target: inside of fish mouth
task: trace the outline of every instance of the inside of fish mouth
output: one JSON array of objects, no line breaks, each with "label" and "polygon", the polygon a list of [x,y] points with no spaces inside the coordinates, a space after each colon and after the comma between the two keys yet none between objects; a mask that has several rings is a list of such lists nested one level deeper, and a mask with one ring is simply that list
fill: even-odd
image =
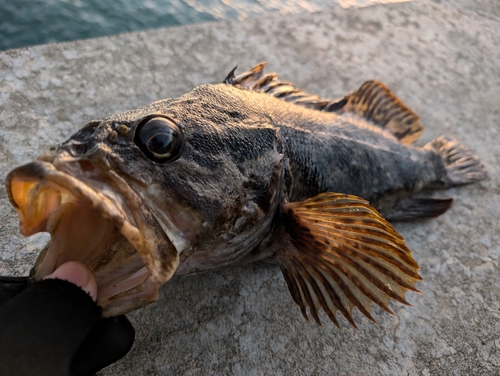
[{"label": "inside of fish mouth", "polygon": [[[34,280],[41,280],[67,261],[78,261],[83,263],[93,272],[98,284],[98,293],[97,304],[104,308],[108,305],[113,305],[118,301],[129,300],[139,297],[144,299],[144,295],[154,295],[156,291],[151,291],[152,283],[146,283],[150,275],[139,253],[120,231],[116,223],[91,205],[85,198],[78,198],[66,188],[41,180],[14,177],[10,183],[11,197],[17,206],[20,222],[21,233],[26,236],[41,232],[49,232],[52,238],[40,255],[32,272]],[[119,314],[126,312],[115,312]]]}]

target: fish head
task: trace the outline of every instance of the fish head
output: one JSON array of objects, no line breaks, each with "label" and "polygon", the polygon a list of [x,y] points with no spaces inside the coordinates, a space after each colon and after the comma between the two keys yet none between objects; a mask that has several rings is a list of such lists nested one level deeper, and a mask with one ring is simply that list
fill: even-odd
[{"label": "fish head", "polygon": [[182,263],[192,259],[198,253],[212,249],[216,250],[214,266],[235,260],[238,247],[249,249],[257,244],[270,226],[282,193],[283,158],[277,130],[264,121],[251,122],[244,110],[242,115],[222,98],[211,98],[215,94],[209,87],[196,90],[179,98],[156,102],[146,107],[116,114],[87,124],[67,140],[33,162],[16,168],[8,174],[6,184],[10,201],[18,213],[21,233],[26,236],[41,232],[50,232],[51,240],[40,254],[31,274],[33,281],[41,280],[66,261],[84,262],[94,274],[98,283],[98,304],[102,307],[104,316],[117,316],[144,306],[157,299],[160,286],[171,278]]}]

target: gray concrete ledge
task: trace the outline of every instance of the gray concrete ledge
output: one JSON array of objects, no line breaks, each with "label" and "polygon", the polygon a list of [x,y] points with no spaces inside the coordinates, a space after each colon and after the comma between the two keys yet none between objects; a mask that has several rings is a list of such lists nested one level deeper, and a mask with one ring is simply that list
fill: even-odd
[{"label": "gray concrete ledge", "polygon": [[[247,375],[330,375],[334,374],[377,375],[492,375],[500,373],[500,169],[500,11],[495,0],[476,8],[451,0],[447,3],[424,1],[346,10],[339,8],[323,13],[191,26],[0,52],[0,179],[14,166],[30,161],[53,144],[60,142],[90,119],[185,93],[198,84],[221,81],[237,63],[243,68],[267,59],[270,69],[312,93],[328,97],[342,96],[367,79],[376,78],[386,83],[418,114],[426,127],[422,143],[446,132],[462,140],[482,158],[492,178],[486,182],[438,193],[456,198],[453,208],[439,219],[397,225],[422,268],[421,294],[406,295],[413,307],[391,304],[398,316],[391,316],[374,307],[378,327],[356,313],[359,330],[351,329],[344,319],[341,332],[328,322],[321,327],[305,322],[290,297],[278,267],[260,264],[228,269],[192,277],[175,278],[163,288],[160,302],[129,315],[138,333],[135,345],[127,357],[103,371],[102,375],[226,374]],[[26,274],[44,241],[43,235],[26,239],[19,236],[16,215],[7,202],[4,186],[0,186],[0,274]]]}]

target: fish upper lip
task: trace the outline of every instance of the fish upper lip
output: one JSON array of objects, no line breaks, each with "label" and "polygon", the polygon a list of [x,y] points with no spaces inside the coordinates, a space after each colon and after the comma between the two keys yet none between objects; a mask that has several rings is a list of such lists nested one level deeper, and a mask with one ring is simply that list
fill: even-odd
[{"label": "fish upper lip", "polygon": [[[179,263],[179,258],[175,248],[168,238],[155,231],[155,223],[145,223],[141,215],[146,209],[141,204],[140,199],[123,178],[112,171],[106,171],[105,182],[97,182],[109,188],[105,194],[99,191],[99,187],[92,186],[92,181],[77,178],[59,169],[51,163],[39,160],[16,168],[7,175],[6,183],[9,200],[18,213],[21,233],[26,236],[43,231],[55,234],[59,225],[60,216],[57,210],[65,212],[62,206],[77,202],[84,203],[84,207],[89,213],[97,211],[102,217],[101,222],[112,223],[109,233],[115,227],[141,257],[134,257],[135,269],[128,271],[126,288],[133,287],[129,290],[117,293],[116,302],[107,300],[110,292],[102,293],[103,316],[112,316],[128,312],[156,299],[159,287],[173,275]],[[42,266],[35,269],[34,280],[41,279],[53,271],[61,260],[57,257],[44,266],[43,262],[50,247],[50,242],[38,260]],[[134,296],[137,302],[124,301],[127,294]],[[79,229],[71,224],[74,234],[78,233]],[[79,215],[77,209],[73,209],[75,218]],[[92,217],[87,215],[86,220],[92,222]],[[137,286],[144,286],[140,290]]]}]

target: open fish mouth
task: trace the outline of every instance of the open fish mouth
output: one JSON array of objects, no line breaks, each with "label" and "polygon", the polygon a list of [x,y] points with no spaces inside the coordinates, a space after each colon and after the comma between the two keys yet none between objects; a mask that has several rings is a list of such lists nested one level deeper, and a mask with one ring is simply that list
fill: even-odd
[{"label": "open fish mouth", "polygon": [[57,169],[52,163],[37,161],[17,168],[10,172],[6,182],[9,199],[19,215],[20,231],[25,237],[40,232],[50,232],[51,240],[40,254],[31,274],[33,281],[41,280],[67,261],[78,261],[84,263],[95,275],[98,285],[97,304],[102,307],[104,317],[120,315],[141,307],[157,299],[159,287],[172,276],[179,263],[178,253],[149,212],[141,203],[137,195],[123,179],[112,171],[105,174],[105,179],[78,179],[67,173]]}]

